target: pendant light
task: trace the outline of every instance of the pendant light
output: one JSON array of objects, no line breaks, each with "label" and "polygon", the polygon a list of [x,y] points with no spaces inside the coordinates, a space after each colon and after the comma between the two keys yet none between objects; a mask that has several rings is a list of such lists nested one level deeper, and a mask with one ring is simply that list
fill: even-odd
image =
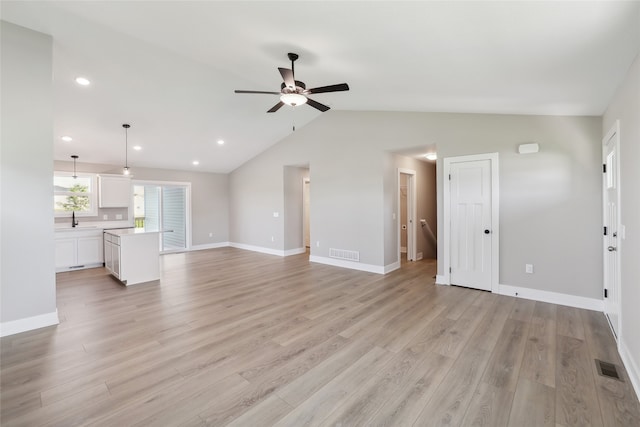
[{"label": "pendant light", "polygon": [[76,166],[76,160],[80,157],[77,155],[71,155],[71,157],[73,160],[73,176],[71,176],[75,179],[77,179]]},{"label": "pendant light", "polygon": [[125,175],[129,175],[130,173],[130,169],[128,166],[128,130],[131,126],[128,124],[123,124],[122,126],[125,130],[125,165],[123,169],[123,174]]}]

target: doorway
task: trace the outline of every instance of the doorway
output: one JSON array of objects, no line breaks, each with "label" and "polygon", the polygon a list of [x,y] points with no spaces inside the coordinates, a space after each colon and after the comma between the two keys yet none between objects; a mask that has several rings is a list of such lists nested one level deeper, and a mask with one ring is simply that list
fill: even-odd
[{"label": "doorway", "polygon": [[604,311],[614,335],[617,340],[619,328],[620,298],[620,256],[621,242],[619,237],[621,220],[619,210],[620,196],[619,147],[619,121],[616,121],[603,140],[603,220],[604,236],[603,240],[604,274]]},{"label": "doorway", "polygon": [[186,251],[190,246],[189,208],[190,204],[190,183],[134,182],[133,188],[134,192],[134,217],[135,227],[150,231],[160,231],[159,246],[162,253]]},{"label": "doorway", "polygon": [[400,214],[397,249],[398,253],[398,260],[402,260],[402,254],[406,252],[406,261],[416,261],[416,186],[415,182],[416,176],[416,171],[402,168],[398,168],[398,192],[397,210]]},{"label": "doorway", "polygon": [[498,153],[485,154],[447,158],[444,159],[444,209],[445,227],[444,231],[445,283],[490,291],[498,291],[498,261],[499,249],[498,210],[499,206],[498,163]]},{"label": "doorway", "polygon": [[310,180],[307,176],[303,180],[303,237],[304,241],[303,243],[306,250],[310,250]]}]

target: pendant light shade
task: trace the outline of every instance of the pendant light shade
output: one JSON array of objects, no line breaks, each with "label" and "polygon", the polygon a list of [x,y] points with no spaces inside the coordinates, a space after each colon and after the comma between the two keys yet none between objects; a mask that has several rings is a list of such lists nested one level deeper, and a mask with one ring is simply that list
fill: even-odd
[{"label": "pendant light shade", "polygon": [[125,130],[125,165],[123,169],[123,174],[125,175],[129,175],[130,173],[130,169],[128,166],[128,130],[131,126],[128,124],[123,124],[122,126]]},{"label": "pendant light shade", "polygon": [[76,160],[80,157],[77,155],[71,155],[71,157],[73,160],[73,176],[71,176],[75,179],[77,179],[76,166]]}]

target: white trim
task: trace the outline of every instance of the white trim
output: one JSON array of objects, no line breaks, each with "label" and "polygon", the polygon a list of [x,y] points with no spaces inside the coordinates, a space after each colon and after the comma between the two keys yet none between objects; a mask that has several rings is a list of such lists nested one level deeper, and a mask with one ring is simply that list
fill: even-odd
[{"label": "white trim", "polygon": [[[332,258],[310,255],[309,260],[311,262],[356,270],[363,271],[380,274],[385,274],[386,267],[350,261],[336,259]],[[390,265],[393,266],[395,263]]]},{"label": "white trim", "polygon": [[300,247],[302,248],[297,248],[286,250],[283,251],[283,256],[285,257],[295,255],[302,254],[306,252],[306,247]]},{"label": "white trim", "polygon": [[401,262],[399,261],[393,263],[392,264],[386,265],[383,268],[384,273],[382,274],[386,274],[401,268]]},{"label": "white trim", "polygon": [[224,247],[229,247],[231,243],[227,242],[219,242],[215,243],[205,244],[194,245],[188,250],[191,251],[196,251],[210,249],[214,249]]},{"label": "white trim", "polygon": [[492,259],[491,272],[491,292],[498,292],[499,286],[499,223],[499,154],[496,152],[481,154],[443,158],[443,202],[444,236],[443,246],[444,258],[444,281],[436,283],[443,284],[450,284],[450,269],[451,265],[450,254],[450,229],[451,225],[450,208],[450,193],[449,176],[451,168],[451,163],[485,160],[490,160],[491,164],[491,184],[492,188],[491,227],[492,251],[491,255]]},{"label": "white trim", "polygon": [[407,180],[407,215],[410,219],[407,222],[407,246],[404,253],[407,253],[407,261],[415,261],[417,248],[416,244],[417,238],[416,220],[417,216],[416,189],[416,171],[411,169],[399,168],[397,170],[397,206],[396,204],[398,222],[397,220],[397,244],[398,250],[397,259],[401,260],[401,225],[404,219],[400,217],[401,207],[401,174],[408,175]]},{"label": "white trim", "polygon": [[2,337],[45,327],[59,324],[58,311],[49,313],[11,321],[4,322],[0,324],[0,337]]},{"label": "white trim", "polygon": [[55,273],[56,273],[81,270],[87,269],[104,267],[104,263],[102,262],[96,262],[98,263],[93,263],[83,264],[82,266],[70,267],[59,267],[55,269]]},{"label": "white trim", "polygon": [[630,352],[626,346],[624,338],[620,337],[619,341],[618,350],[624,365],[636,394],[636,398],[640,398],[640,371],[639,367],[635,364],[634,360],[631,356]]},{"label": "white trim", "polygon": [[579,308],[603,312],[603,301],[599,299],[590,298],[566,294],[515,286],[500,284],[497,293],[504,295],[513,296],[526,299]]},{"label": "white trim", "polygon": [[[602,158],[603,164],[606,164],[607,153],[610,140],[615,137],[614,141],[616,154],[615,164],[616,198],[617,200],[615,224],[604,224],[607,209],[606,202],[608,201],[607,192],[607,174],[603,173],[602,184],[602,215],[603,227],[607,225],[609,230],[621,231],[621,202],[620,149],[620,123],[617,119],[614,124],[602,140]],[[616,258],[615,267],[617,275],[618,287],[617,286],[618,295],[614,295],[617,299],[617,304],[613,304],[617,320],[613,334],[615,339],[618,340],[617,334],[620,334],[622,322],[622,311],[621,307],[622,295],[621,277],[620,274],[622,270],[621,266],[623,239],[621,238],[616,240]],[[608,262],[607,240],[606,236],[602,236],[603,278],[603,292],[609,285],[607,277],[607,267],[611,268]],[[603,301],[603,311],[608,320],[611,327],[611,318],[607,313],[606,306]]]},{"label": "white trim", "polygon": [[442,285],[450,285],[450,284],[447,279],[448,279],[447,276],[443,275],[436,275],[435,282],[435,284]]},{"label": "white trim", "polygon": [[229,246],[240,249],[267,254],[280,256],[284,256],[284,251],[282,250],[275,249],[245,244],[233,242],[229,242]]}]

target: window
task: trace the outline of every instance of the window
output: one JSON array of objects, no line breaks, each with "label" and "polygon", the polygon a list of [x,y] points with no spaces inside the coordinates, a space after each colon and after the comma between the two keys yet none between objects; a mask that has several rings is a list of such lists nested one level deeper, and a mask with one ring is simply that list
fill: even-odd
[{"label": "window", "polygon": [[77,179],[67,172],[54,172],[54,177],[53,181],[54,189],[54,210],[55,216],[69,216],[73,210],[77,216],[97,216],[96,191],[96,179],[95,175],[87,174],[77,174]]}]

